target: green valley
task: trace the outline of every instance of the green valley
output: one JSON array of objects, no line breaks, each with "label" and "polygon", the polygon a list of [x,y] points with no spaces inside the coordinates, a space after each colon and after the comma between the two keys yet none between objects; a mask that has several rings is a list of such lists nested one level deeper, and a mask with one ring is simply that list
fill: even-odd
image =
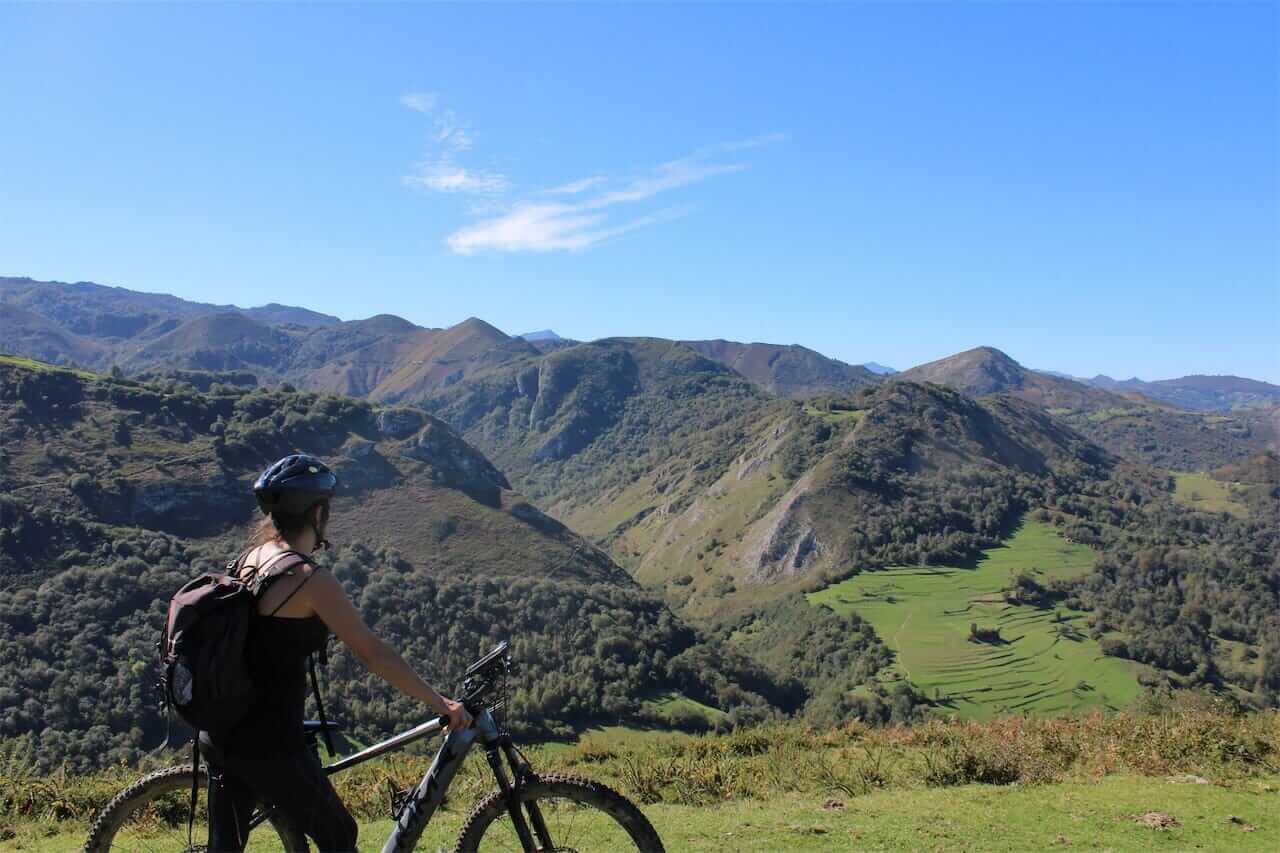
[{"label": "green valley", "polygon": [[[1086,546],[1065,541],[1054,528],[1040,521],[1028,521],[1002,546],[987,550],[973,566],[896,566],[862,573],[807,596],[812,604],[844,613],[853,612],[870,622],[896,655],[896,671],[924,690],[939,712],[984,719],[1002,713],[1080,711],[1123,708],[1140,693],[1131,663],[1104,656],[1097,641],[1088,636],[1085,614],[1057,602],[1020,603],[1016,596],[1024,589],[1048,588],[1053,581],[1077,578],[1092,570],[1096,555]],[[971,627],[992,632],[985,642],[971,636]],[[1015,586],[1019,574],[1025,578],[1023,589]]]},{"label": "green valley", "polygon": [[[193,575],[217,569],[239,550],[256,513],[249,484],[263,467],[298,446],[325,458],[341,479],[331,534],[336,546],[320,559],[346,588],[367,622],[445,689],[469,661],[507,637],[523,667],[511,697],[519,731],[564,738],[594,723],[669,720],[701,726],[762,720],[793,709],[803,699],[747,659],[720,648],[667,608],[659,595],[642,588],[601,550],[530,504],[489,461],[442,422],[423,412],[284,387],[248,390],[213,381],[209,393],[173,379],[139,382],[0,357],[0,712],[0,739],[45,769],[64,764],[77,770],[139,759],[168,736],[154,684],[154,648],[169,595]],[[343,646],[332,655],[326,705],[364,743],[420,720],[421,706],[391,691]]]}]

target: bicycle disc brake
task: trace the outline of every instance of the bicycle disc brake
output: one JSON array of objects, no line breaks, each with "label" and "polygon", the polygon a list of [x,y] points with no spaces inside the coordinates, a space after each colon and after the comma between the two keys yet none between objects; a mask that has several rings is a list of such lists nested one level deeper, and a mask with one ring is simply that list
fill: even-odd
[{"label": "bicycle disc brake", "polygon": [[395,821],[399,819],[401,812],[411,796],[411,789],[398,789],[390,778],[386,782],[392,821]]}]

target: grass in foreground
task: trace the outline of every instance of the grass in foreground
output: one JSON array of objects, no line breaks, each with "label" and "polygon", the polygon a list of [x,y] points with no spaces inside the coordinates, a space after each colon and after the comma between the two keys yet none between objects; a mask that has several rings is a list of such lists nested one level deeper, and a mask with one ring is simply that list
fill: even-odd
[{"label": "grass in foreground", "polygon": [[[1214,784],[1174,777],[1165,780],[1117,775],[1096,783],[1080,782],[1035,786],[968,785],[956,788],[877,791],[861,797],[785,794],[765,800],[741,800],[705,807],[665,804],[646,805],[643,809],[660,834],[668,851],[927,850],[1031,851],[1061,848],[1146,851],[1151,849],[1267,851],[1280,848],[1280,777]],[[75,850],[84,843],[83,833],[53,826],[28,825],[0,844],[5,849],[50,853]],[[418,848],[424,851],[451,850],[465,815],[459,807],[438,814]],[[393,828],[390,818],[361,821],[359,851],[378,852]],[[249,851],[273,851],[273,839],[254,837]],[[578,843],[586,850],[591,839],[575,833]]]},{"label": "grass in foreground", "polygon": [[[1177,706],[1155,704],[1139,713],[1048,719],[1012,717],[989,722],[931,722],[916,727],[869,729],[857,724],[819,733],[794,724],[780,724],[715,736],[677,738],[597,732],[575,746],[529,749],[535,767],[591,777],[612,785],[643,807],[672,850],[915,849],[1031,850],[1053,845],[1061,834],[1073,847],[1101,846],[1111,849],[1278,849],[1280,830],[1280,714],[1236,715],[1224,706],[1180,700]],[[30,775],[9,757],[0,763],[0,849],[67,851],[82,846],[94,811],[138,773],[123,768],[88,777]],[[390,829],[386,783],[402,788],[418,780],[431,759],[421,754],[387,758],[336,777],[341,796],[362,824],[362,850],[379,850]],[[466,812],[493,784],[479,755],[467,762],[450,792],[452,798],[420,849],[450,848]],[[173,794],[161,831],[185,839],[185,792]],[[1175,819],[1162,830],[1133,822],[1150,811]],[[266,837],[253,849],[271,849]]]},{"label": "grass in foreground", "polygon": [[[1051,580],[1079,576],[1091,570],[1096,555],[1086,546],[1065,541],[1052,525],[1028,520],[1005,545],[987,551],[974,568],[925,566],[897,567],[864,573],[809,595],[810,601],[842,613],[854,612],[867,619],[898,657],[897,669],[950,712],[965,718],[984,719],[999,713],[1022,712],[1048,713],[1125,708],[1141,691],[1128,663],[1103,656],[1099,644],[1084,633],[1085,614],[1061,607],[1049,609],[1007,603],[1001,594],[1017,572],[1026,571],[1043,584]],[[969,639],[970,625],[1001,630],[1001,643],[975,643]]]}]

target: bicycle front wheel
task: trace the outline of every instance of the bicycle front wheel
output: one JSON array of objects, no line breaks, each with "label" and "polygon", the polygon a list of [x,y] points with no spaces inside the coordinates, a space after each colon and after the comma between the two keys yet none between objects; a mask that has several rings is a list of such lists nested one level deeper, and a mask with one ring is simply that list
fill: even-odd
[{"label": "bicycle front wheel", "polygon": [[[95,818],[85,849],[89,853],[179,853],[201,853],[207,849],[208,831],[206,798],[199,795],[194,826],[188,843],[188,821],[192,780],[192,766],[188,764],[157,771],[138,780],[114,796]],[[247,850],[284,850],[290,853],[307,853],[307,840],[287,822],[273,818],[255,829],[250,836]],[[201,766],[197,778],[199,792],[207,792],[208,778],[206,769]]]},{"label": "bicycle front wheel", "polygon": [[[648,819],[626,798],[604,785],[584,778],[554,774],[529,779],[519,787],[518,796],[525,822],[531,832],[535,850],[539,853],[582,853],[586,851],[638,851],[642,853],[664,853],[662,842]],[[510,815],[507,798],[501,791],[494,791],[477,805],[463,825],[454,853],[494,853],[525,850]]]}]

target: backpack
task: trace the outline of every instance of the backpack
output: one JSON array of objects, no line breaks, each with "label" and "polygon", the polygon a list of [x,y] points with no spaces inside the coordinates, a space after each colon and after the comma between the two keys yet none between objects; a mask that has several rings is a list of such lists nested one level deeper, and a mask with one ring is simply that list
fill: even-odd
[{"label": "backpack", "polygon": [[[226,732],[245,717],[258,694],[248,668],[247,645],[251,620],[256,613],[258,595],[272,581],[303,564],[315,565],[299,552],[288,550],[274,555],[263,567],[250,567],[253,573],[246,579],[232,573],[241,569],[247,552],[228,564],[226,574],[206,573],[188,582],[172,597],[158,648],[160,659],[160,685],[167,704],[195,731]],[[272,616],[306,583],[306,579],[272,612]]]},{"label": "backpack", "polygon": [[[247,644],[250,624],[257,611],[257,597],[272,580],[292,572],[299,564],[315,565],[308,557],[294,550],[278,552],[263,566],[253,566],[248,580],[242,577],[247,550],[227,565],[225,574],[206,573],[186,583],[170,600],[165,626],[157,646],[160,658],[160,687],[168,706],[196,731],[222,732],[244,719],[258,694],[248,669]],[[188,826],[188,846],[191,847],[199,781],[200,752],[198,735],[192,739],[193,774]],[[312,659],[308,661],[313,692],[320,714],[327,747],[333,752]],[[310,578],[310,574],[269,615],[275,615]],[[167,731],[162,748],[170,740]]]}]

